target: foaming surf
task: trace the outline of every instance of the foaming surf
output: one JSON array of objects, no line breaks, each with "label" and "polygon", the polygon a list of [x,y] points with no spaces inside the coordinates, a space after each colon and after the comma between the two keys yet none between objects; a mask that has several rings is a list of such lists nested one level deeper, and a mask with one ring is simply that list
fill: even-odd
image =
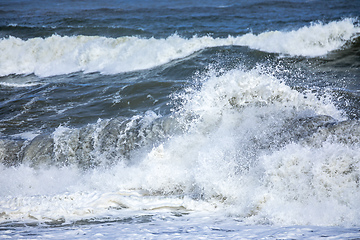
[{"label": "foaming surf", "polygon": [[297,56],[314,57],[324,55],[332,51],[341,49],[344,45],[358,35],[360,30],[356,19],[347,18],[343,20],[330,22],[326,24],[319,22],[291,31],[271,31],[258,34],[249,33],[241,36],[230,36],[226,38],[214,38],[209,36],[199,37],[195,36],[188,39],[175,35],[162,39],[151,38],[147,39],[133,36],[128,37],[110,38],[98,36],[63,36],[55,35],[45,38],[33,38],[25,40],[11,36],[0,40],[0,49],[2,53],[0,57],[0,76],[6,76],[12,74],[33,74],[43,77],[65,74],[82,71],[86,73],[97,72],[105,74],[112,74],[153,68],[177,59],[183,58],[206,48],[225,46],[246,46],[252,49],[288,56]]},{"label": "foaming surf", "polygon": [[208,75],[200,77],[198,86],[188,88],[183,93],[173,94],[176,104],[170,116],[162,116],[151,111],[128,118],[100,119],[95,123],[79,128],[58,127],[51,135],[40,135],[28,140],[1,139],[1,156],[0,217],[0,222],[49,222],[68,223],[85,220],[113,221],[130,217],[151,215],[161,212],[183,215],[205,213],[236,217],[247,223],[285,225],[316,225],[351,226],[359,223],[359,142],[360,126],[357,120],[348,120],[341,111],[335,107],[330,96],[326,97],[307,91],[302,92],[292,89],[279,79],[266,73],[260,66],[250,70],[237,69],[225,72],[210,71]]}]

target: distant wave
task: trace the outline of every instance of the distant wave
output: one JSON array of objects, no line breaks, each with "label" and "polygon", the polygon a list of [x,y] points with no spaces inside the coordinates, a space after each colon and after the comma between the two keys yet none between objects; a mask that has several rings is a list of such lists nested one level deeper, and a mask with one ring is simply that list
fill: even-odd
[{"label": "distant wave", "polygon": [[348,18],[341,21],[335,21],[327,24],[316,23],[291,31],[269,31],[257,35],[250,33],[241,36],[224,38],[215,38],[208,36],[186,39],[174,34],[164,39],[131,37],[109,38],[97,36],[62,36],[56,35],[46,38],[35,38],[24,40],[14,37],[5,38],[0,40],[0,77],[12,74],[33,74],[44,77],[82,71],[86,73],[91,72],[99,72],[105,74],[113,74],[152,68],[189,55],[205,48],[223,46],[247,46],[252,49],[284,55],[312,57],[321,56],[338,49],[360,32],[360,27],[355,23],[355,19]]},{"label": "distant wave", "polygon": [[242,37],[238,38],[235,44],[249,46],[250,48],[257,49],[262,51],[283,54],[294,56],[298,56],[315,57],[324,55],[332,51],[340,49],[346,42],[352,40],[356,35],[360,33],[360,27],[355,24],[355,20],[347,18],[341,21],[336,21],[326,24],[320,23],[314,23],[309,26],[306,26],[299,29],[288,32],[273,31],[262,33],[258,35],[248,34]]}]

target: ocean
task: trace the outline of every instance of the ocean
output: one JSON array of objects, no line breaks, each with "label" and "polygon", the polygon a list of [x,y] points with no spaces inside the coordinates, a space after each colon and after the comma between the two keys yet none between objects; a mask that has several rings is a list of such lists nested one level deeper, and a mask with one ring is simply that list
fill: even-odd
[{"label": "ocean", "polygon": [[0,238],[29,239],[220,239],[360,239],[360,72],[360,0],[222,0],[175,1],[75,0],[1,0],[0,5]]}]

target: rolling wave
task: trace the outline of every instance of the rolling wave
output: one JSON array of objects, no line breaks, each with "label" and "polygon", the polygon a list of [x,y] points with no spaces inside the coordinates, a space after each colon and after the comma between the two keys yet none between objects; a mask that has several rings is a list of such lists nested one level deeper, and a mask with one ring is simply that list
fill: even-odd
[{"label": "rolling wave", "polygon": [[146,39],[133,36],[126,37],[112,38],[97,36],[62,36],[56,35],[46,38],[35,38],[24,40],[14,37],[5,38],[0,40],[0,76],[6,76],[12,74],[33,74],[43,77],[65,74],[82,71],[86,73],[97,72],[104,74],[113,74],[152,68],[169,62],[173,60],[183,58],[203,49],[222,46],[246,46],[250,48],[266,52],[279,54],[285,56],[298,56],[313,57],[322,56],[332,51],[340,49],[347,43],[352,41],[360,31],[360,27],[356,24],[356,20],[348,18],[340,21],[336,21],[325,24],[321,23],[314,23],[309,26],[305,26],[297,30],[289,31],[275,31],[265,32],[257,35],[250,33],[240,36],[230,36],[226,38],[215,38],[208,36],[201,37],[183,38],[177,35],[173,35],[163,39],[150,38]]},{"label": "rolling wave", "polygon": [[359,121],[348,121],[328,98],[319,96],[311,92],[299,92],[289,87],[279,79],[267,74],[260,68],[247,71],[237,69],[226,72],[220,76],[211,72],[205,77],[201,88],[195,87],[177,95],[180,103],[171,116],[164,117],[151,111],[128,118],[117,118],[105,120],[79,128],[58,127],[51,135],[40,135],[31,140],[24,141],[4,139],[0,141],[0,178],[4,184],[0,185],[0,223],[5,221],[67,223],[80,220],[97,219],[118,219],[128,215],[138,214],[139,210],[149,214],[165,209],[180,210],[185,213],[194,211],[220,212],[240,217],[245,222],[284,224],[349,225],[359,222],[359,137],[360,129]]}]

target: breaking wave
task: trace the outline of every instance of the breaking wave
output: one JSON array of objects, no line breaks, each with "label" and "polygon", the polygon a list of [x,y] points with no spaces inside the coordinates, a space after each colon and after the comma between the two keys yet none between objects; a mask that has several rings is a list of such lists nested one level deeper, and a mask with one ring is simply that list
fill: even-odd
[{"label": "breaking wave", "polygon": [[33,74],[44,77],[81,71],[86,73],[93,72],[99,72],[105,74],[113,74],[152,68],[169,62],[175,59],[183,58],[203,49],[222,46],[247,46],[252,49],[289,56],[297,56],[314,57],[324,55],[332,51],[340,49],[359,34],[360,29],[355,20],[349,18],[340,21],[336,21],[325,24],[321,23],[314,23],[309,26],[305,26],[297,30],[289,31],[269,31],[257,35],[250,33],[240,36],[224,38],[215,38],[208,36],[186,39],[176,35],[163,39],[146,39],[133,36],[116,38],[109,38],[98,36],[62,36],[56,35],[46,38],[35,38],[24,40],[14,37],[5,38],[0,40],[0,77],[12,74]]},{"label": "breaking wave", "polygon": [[0,221],[69,222],[84,219],[117,219],[138,213],[147,214],[165,209],[187,214],[193,210],[234,215],[249,223],[339,225],[357,225],[360,220],[359,188],[360,170],[359,142],[360,136],[360,123],[356,120],[348,120],[333,104],[330,97],[322,97],[310,92],[299,92],[289,87],[279,79],[268,75],[259,67],[248,71],[238,69],[223,73],[210,73],[201,79],[199,87],[190,88],[174,97],[178,103],[170,116],[161,116],[151,111],[128,118],[117,118],[105,120],[79,128],[58,127],[51,135],[40,135],[30,140],[2,139],[0,143],[2,165],[0,169]]}]

